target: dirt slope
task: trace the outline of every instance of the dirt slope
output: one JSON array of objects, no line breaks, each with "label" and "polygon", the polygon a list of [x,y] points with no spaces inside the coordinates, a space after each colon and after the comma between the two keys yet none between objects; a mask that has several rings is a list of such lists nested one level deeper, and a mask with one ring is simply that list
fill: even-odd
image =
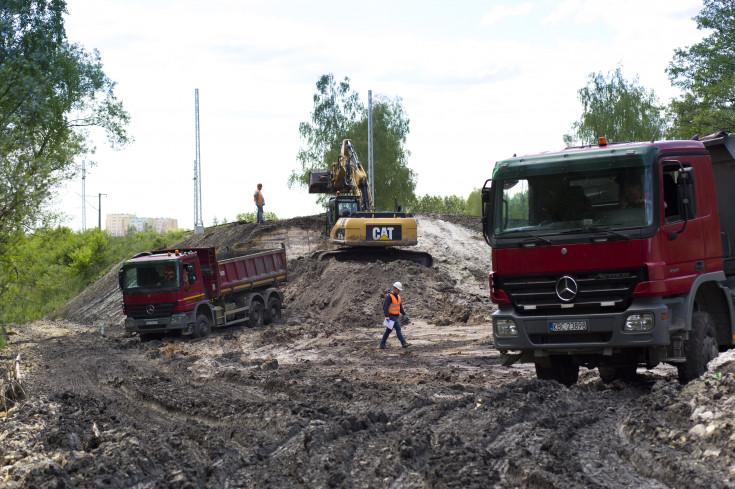
[{"label": "dirt slope", "polygon": [[[28,401],[0,415],[0,485],[10,488],[103,487],[487,487],[602,488],[733,487],[735,446],[733,354],[721,354],[706,376],[682,389],[673,368],[641,369],[633,383],[602,384],[596,371],[581,370],[579,383],[570,388],[548,381],[537,381],[530,366],[501,367],[491,337],[486,277],[491,252],[480,236],[476,220],[437,216],[419,216],[420,248],[434,254],[435,264],[430,269],[405,260],[373,259],[355,262],[317,259],[319,250],[325,248],[318,217],[261,226],[238,224],[218,227],[186,244],[240,248],[256,243],[266,247],[282,238],[290,258],[291,280],[284,289],[287,299],[284,321],[266,328],[224,328],[199,341],[171,337],[145,343],[122,333],[119,302],[115,305],[115,279],[103,279],[65,309],[70,321],[48,319],[17,328],[11,348],[0,353],[2,365],[18,354],[22,355]],[[412,318],[403,331],[412,346],[402,350],[393,336],[388,350],[376,349],[381,332],[379,294],[395,280],[404,281],[406,308]]]}]

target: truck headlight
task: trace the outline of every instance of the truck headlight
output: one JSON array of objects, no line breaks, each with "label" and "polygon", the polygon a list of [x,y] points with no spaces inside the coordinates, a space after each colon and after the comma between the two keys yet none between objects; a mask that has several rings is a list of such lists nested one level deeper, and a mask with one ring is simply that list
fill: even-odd
[{"label": "truck headlight", "polygon": [[652,313],[643,313],[641,314],[632,314],[626,317],[623,329],[626,332],[650,332],[654,327],[654,317]]},{"label": "truck headlight", "polygon": [[134,325],[134,320],[131,318],[126,318],[124,321],[124,326],[127,327],[133,327]]},{"label": "truck headlight", "polygon": [[175,317],[171,317],[169,324],[170,325],[178,325],[182,324],[182,317],[180,316],[173,316]]},{"label": "truck headlight", "polygon": [[499,318],[493,320],[495,333],[498,336],[518,336],[518,329],[513,319],[507,319]]}]

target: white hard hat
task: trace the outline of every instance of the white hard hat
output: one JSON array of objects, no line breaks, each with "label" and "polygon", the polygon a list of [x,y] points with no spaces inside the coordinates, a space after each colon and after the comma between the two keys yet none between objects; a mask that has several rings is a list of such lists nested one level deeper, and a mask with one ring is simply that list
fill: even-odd
[{"label": "white hard hat", "polygon": [[393,287],[400,291],[402,291],[402,286],[401,282],[395,282],[393,285]]}]

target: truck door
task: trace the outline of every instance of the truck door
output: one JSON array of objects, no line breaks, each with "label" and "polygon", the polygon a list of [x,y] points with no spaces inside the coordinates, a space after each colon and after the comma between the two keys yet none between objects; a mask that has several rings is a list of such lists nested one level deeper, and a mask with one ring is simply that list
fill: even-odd
[{"label": "truck door", "polygon": [[206,299],[201,272],[199,265],[198,260],[193,260],[182,263],[182,275],[183,299],[186,310],[192,310],[199,301]]},{"label": "truck door", "polygon": [[[666,159],[661,165],[660,192],[662,198],[661,227],[663,234],[662,240],[663,244],[662,257],[667,265],[667,278],[671,278],[697,275],[705,272],[705,246],[703,232],[703,225],[705,209],[701,205],[702,198],[696,190],[697,185],[695,180],[693,201],[689,216],[685,216],[685,207],[682,203],[681,197],[683,190],[679,172],[681,167]],[[683,168],[691,168],[691,164],[681,160]]]}]

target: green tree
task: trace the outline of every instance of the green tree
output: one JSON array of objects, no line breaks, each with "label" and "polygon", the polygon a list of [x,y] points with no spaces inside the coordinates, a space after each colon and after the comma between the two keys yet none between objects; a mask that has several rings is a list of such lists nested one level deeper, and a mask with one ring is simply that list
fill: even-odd
[{"label": "green tree", "polygon": [[661,114],[662,109],[653,90],[649,91],[643,87],[639,86],[637,77],[632,82],[628,82],[623,78],[620,66],[614,71],[605,76],[601,73],[590,73],[587,85],[578,91],[578,97],[583,106],[583,112],[579,121],[573,123],[571,132],[563,136],[564,142],[568,147],[578,143],[585,144],[596,144],[599,137],[606,136],[609,141],[640,141],[665,136],[666,123]]},{"label": "green tree", "polygon": [[[391,99],[382,95],[375,95],[372,114],[373,126],[373,176],[375,192],[374,205],[377,210],[391,210],[399,206],[404,208],[415,200],[416,173],[407,166],[407,160],[410,153],[405,146],[407,136],[409,132],[409,119],[399,97]],[[364,109],[360,119],[351,125],[348,134],[364,168],[368,172],[368,109]]]},{"label": "green tree", "polygon": [[[297,186],[308,187],[310,172],[330,169],[337,160],[343,139],[351,139],[365,170],[368,171],[368,114],[357,93],[352,91],[347,77],[337,85],[332,74],[321,76],[316,84],[317,90],[313,97],[314,105],[310,122],[302,122],[298,128],[304,145],[297,155],[301,168],[299,172],[293,170],[288,183],[290,188]],[[410,153],[405,146],[406,138],[409,132],[409,120],[399,97],[393,99],[377,94],[373,108],[373,135],[375,207],[380,210],[394,209],[397,205],[406,206],[415,200],[416,173],[407,167],[407,159]],[[329,196],[321,195],[316,200],[324,204]]]},{"label": "green tree", "polygon": [[[75,158],[95,152],[89,141],[89,129],[95,127],[104,130],[112,147],[116,148],[130,141],[125,129],[130,117],[114,94],[115,84],[103,73],[99,52],[86,52],[82,46],[67,42],[63,20],[67,5],[64,0],[6,0],[0,8],[0,263],[0,295],[4,294],[17,275],[13,261],[17,245],[25,232],[39,222],[42,207],[55,187],[75,174]],[[0,314],[0,322],[9,320]]]},{"label": "green tree", "polygon": [[465,210],[467,206],[467,202],[464,198],[453,195],[444,197],[425,195],[416,199],[409,208],[410,212],[419,213],[454,214],[465,214]]},{"label": "green tree", "polygon": [[672,100],[669,106],[669,113],[673,122],[669,136],[676,138],[689,138],[696,134],[706,134],[723,130],[730,132],[735,130],[735,0],[704,0],[704,7],[694,19],[698,29],[711,31],[709,35],[699,42],[690,47],[676,49],[674,56],[667,69],[672,85],[680,87],[684,92],[681,98]]},{"label": "green tree", "polygon": [[[352,92],[348,77],[338,84],[334,81],[334,76],[330,73],[321,76],[316,84],[317,92],[313,96],[314,107],[311,116],[311,122],[303,122],[299,124],[299,130],[300,136],[305,143],[305,147],[301,147],[297,155],[297,159],[302,167],[300,173],[293,170],[288,182],[289,189],[295,186],[308,187],[309,181],[309,172],[317,170],[331,169],[331,164],[336,161],[340,150],[342,140],[346,138],[351,126],[363,109],[357,92]],[[320,196],[319,201],[326,200],[324,196]]]},{"label": "green tree", "polygon": [[[235,221],[255,222],[257,221],[257,217],[255,212],[245,212],[237,214]],[[275,213],[268,211],[264,211],[263,216],[263,221],[275,221],[279,220]]]},{"label": "green tree", "polygon": [[482,208],[481,189],[474,189],[468,197],[466,202],[465,207],[464,213],[469,215],[480,216],[482,215]]}]

